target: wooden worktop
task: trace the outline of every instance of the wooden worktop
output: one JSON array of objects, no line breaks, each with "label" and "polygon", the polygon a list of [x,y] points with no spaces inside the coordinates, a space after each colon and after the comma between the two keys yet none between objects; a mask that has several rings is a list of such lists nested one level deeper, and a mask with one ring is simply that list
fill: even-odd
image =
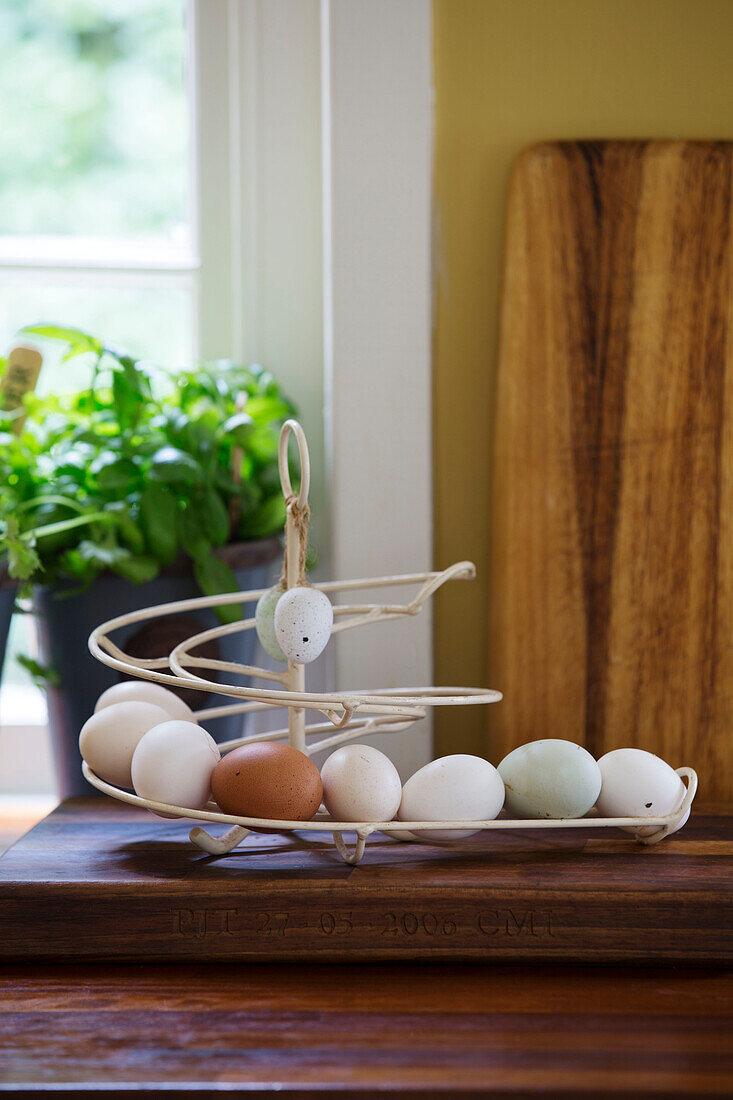
[{"label": "wooden worktop", "polygon": [[[282,963],[103,962],[0,964],[0,1090],[20,1092],[84,1090],[86,1094],[239,1092],[249,1096],[330,1097],[503,1097],[602,1098],[733,1097],[733,969],[720,969],[711,954],[707,969],[504,965],[437,961],[319,964],[304,949],[301,960]],[[195,892],[202,890],[175,822],[167,844],[158,835],[161,824],[100,800],[89,818],[98,830],[97,847],[85,853],[72,845],[82,807],[67,804],[0,861],[5,893],[0,909],[37,888],[52,925],[63,917],[64,883],[78,895],[81,881],[96,876],[121,919],[139,880],[170,891],[185,883]],[[693,887],[708,895],[710,874],[724,890],[728,831],[704,815],[696,815],[679,837],[664,841],[657,852],[640,850],[640,866],[677,865],[676,846],[691,843],[687,858],[700,861],[696,882],[677,881],[680,899]],[[243,899],[254,878],[273,890],[289,850],[270,852],[266,880],[257,844],[249,854],[201,864],[205,872],[224,876]],[[517,837],[483,874],[484,889],[518,889],[518,883],[501,878],[535,866]],[[318,866],[301,869],[301,876],[320,875],[324,891],[336,884],[387,875],[389,860],[354,870],[322,856]],[[597,841],[611,890],[631,860],[632,840]],[[121,822],[130,833],[121,852],[137,852],[135,866],[117,868],[124,882],[109,874],[119,857],[107,833]],[[537,890],[548,873],[562,877],[566,852],[534,869]],[[451,864],[457,890],[460,876],[477,872],[468,852]],[[80,956],[94,914],[75,924]],[[23,922],[5,920],[7,939],[27,935]],[[421,873],[445,874],[441,857],[433,868],[426,850]],[[396,866],[403,875],[415,856],[411,849]],[[590,859],[573,839],[567,838],[576,859]],[[19,860],[27,863],[28,881],[18,880]],[[96,907],[101,897],[96,888],[84,896]]]}]

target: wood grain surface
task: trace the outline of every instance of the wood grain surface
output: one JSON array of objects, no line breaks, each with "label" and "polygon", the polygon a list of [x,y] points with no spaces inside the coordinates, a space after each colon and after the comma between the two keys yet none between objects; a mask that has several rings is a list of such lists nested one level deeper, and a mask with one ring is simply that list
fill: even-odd
[{"label": "wood grain surface", "polygon": [[343,863],[326,835],[309,847],[301,836],[252,835],[230,855],[213,859],[189,843],[187,822],[168,822],[106,798],[66,802],[0,859],[0,959],[274,960],[351,961],[362,959],[474,960],[495,963],[534,961],[733,963],[733,818],[730,813],[695,813],[683,831],[648,849],[620,831],[500,832],[462,841],[455,850],[378,838],[369,844],[364,861],[355,867]]},{"label": "wood grain surface", "polygon": [[595,1098],[728,1097],[733,1093],[733,975],[729,972],[403,965],[343,966],[232,966],[139,966],[17,967],[0,969],[0,1088],[14,1093],[77,1090],[108,1096],[130,1091],[213,1094],[225,1091],[255,1096],[379,1098],[409,1095],[425,1100],[462,1096],[509,1097]]},{"label": "wood grain surface", "polygon": [[506,695],[489,716],[493,755],[535,738],[560,737],[584,743],[595,756],[626,745],[648,748],[675,765],[689,764],[699,772],[702,798],[733,800],[733,341],[731,337],[731,143],[696,142],[564,142],[533,147],[521,155],[514,171],[509,200],[495,433],[489,681]]}]

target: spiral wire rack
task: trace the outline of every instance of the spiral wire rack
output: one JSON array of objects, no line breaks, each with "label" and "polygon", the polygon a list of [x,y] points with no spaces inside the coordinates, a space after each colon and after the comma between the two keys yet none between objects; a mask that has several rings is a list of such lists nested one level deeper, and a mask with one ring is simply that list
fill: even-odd
[{"label": "spiral wire rack", "polygon": [[[116,630],[154,618],[223,605],[255,603],[268,589],[262,589],[182,600],[152,606],[105,621],[89,637],[91,655],[117,671],[173,688],[203,689],[236,701],[196,711],[198,723],[225,716],[287,707],[287,728],[226,741],[217,746],[222,754],[252,742],[285,741],[307,755],[377,733],[395,734],[424,717],[429,707],[483,705],[501,701],[501,693],[492,689],[435,687],[313,693],[305,690],[305,666],[291,661],[283,672],[195,655],[192,651],[205,643],[255,628],[254,617],[204,630],[179,643],[168,655],[150,659],[135,658],[123,651],[108,637]],[[189,840],[210,855],[223,855],[235,848],[250,832],[265,829],[278,832],[331,833],[338,852],[347,863],[359,863],[370,835],[382,831],[397,840],[418,840],[423,830],[474,831],[621,827],[631,831],[643,844],[655,844],[686,821],[697,786],[697,774],[688,766],[676,770],[687,781],[684,798],[675,813],[655,817],[516,820],[505,817],[489,820],[350,822],[333,820],[323,806],[311,821],[252,818],[223,814],[213,801],[200,810],[147,800],[104,781],[83,761],[82,773],[94,787],[118,800],[172,817],[197,820],[229,826],[218,838],[200,826],[192,828]],[[415,596],[407,603],[356,603],[335,605],[332,635],[369,624],[419,614],[428,600],[449,580],[473,580],[476,566],[463,560],[442,571],[319,583],[312,586],[328,594],[418,586]],[[282,428],[279,444],[279,473],[286,503],[285,548],[282,586],[287,589],[304,583],[310,477],[310,461],[305,433],[298,421],[288,420]],[[292,488],[287,447],[292,433],[298,445],[301,479],[297,494]],[[268,682],[279,686],[259,687],[211,679],[205,672]],[[324,720],[306,724],[306,711],[318,712]],[[352,850],[343,838],[347,831],[357,837]]]}]

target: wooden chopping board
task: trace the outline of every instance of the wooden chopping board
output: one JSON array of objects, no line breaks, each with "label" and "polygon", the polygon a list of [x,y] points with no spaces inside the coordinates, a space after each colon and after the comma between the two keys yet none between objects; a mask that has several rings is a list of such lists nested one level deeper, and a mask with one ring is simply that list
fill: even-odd
[{"label": "wooden chopping board", "polygon": [[188,841],[189,821],[165,822],[144,811],[102,798],[66,802],[0,858],[0,960],[61,959],[234,960],[246,961],[471,960],[492,963],[554,961],[722,964],[733,962],[733,818],[723,808],[707,814],[697,809],[681,832],[649,848],[618,830],[504,831],[463,840],[454,848],[398,843],[383,835],[373,837],[359,866],[345,865],[325,833],[309,844],[299,835],[250,835],[234,852],[214,860]]},{"label": "wooden chopping board", "polygon": [[492,759],[533,738],[560,737],[584,743],[595,757],[620,746],[639,746],[699,771],[701,798],[733,800],[733,328],[731,320],[731,142],[552,142],[527,149],[516,163],[509,199],[494,442],[489,683],[505,692],[504,702],[490,709]]}]

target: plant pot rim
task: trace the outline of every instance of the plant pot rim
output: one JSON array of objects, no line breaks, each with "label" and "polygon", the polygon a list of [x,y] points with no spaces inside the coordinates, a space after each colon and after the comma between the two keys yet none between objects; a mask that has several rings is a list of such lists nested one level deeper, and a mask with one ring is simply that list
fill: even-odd
[{"label": "plant pot rim", "polygon": [[[217,548],[213,551],[234,571],[265,565],[277,559],[282,553],[283,542],[280,536],[274,535],[265,538],[232,542]],[[172,564],[163,568],[153,582],[160,577],[186,576],[192,574],[192,564],[190,559],[181,553]],[[8,575],[6,566],[0,563],[0,589],[18,589],[19,582]],[[51,589],[76,583],[73,578],[63,579],[53,584],[37,583],[34,587],[42,589]],[[124,579],[117,574],[105,571],[96,579],[113,576],[120,580]]]}]

